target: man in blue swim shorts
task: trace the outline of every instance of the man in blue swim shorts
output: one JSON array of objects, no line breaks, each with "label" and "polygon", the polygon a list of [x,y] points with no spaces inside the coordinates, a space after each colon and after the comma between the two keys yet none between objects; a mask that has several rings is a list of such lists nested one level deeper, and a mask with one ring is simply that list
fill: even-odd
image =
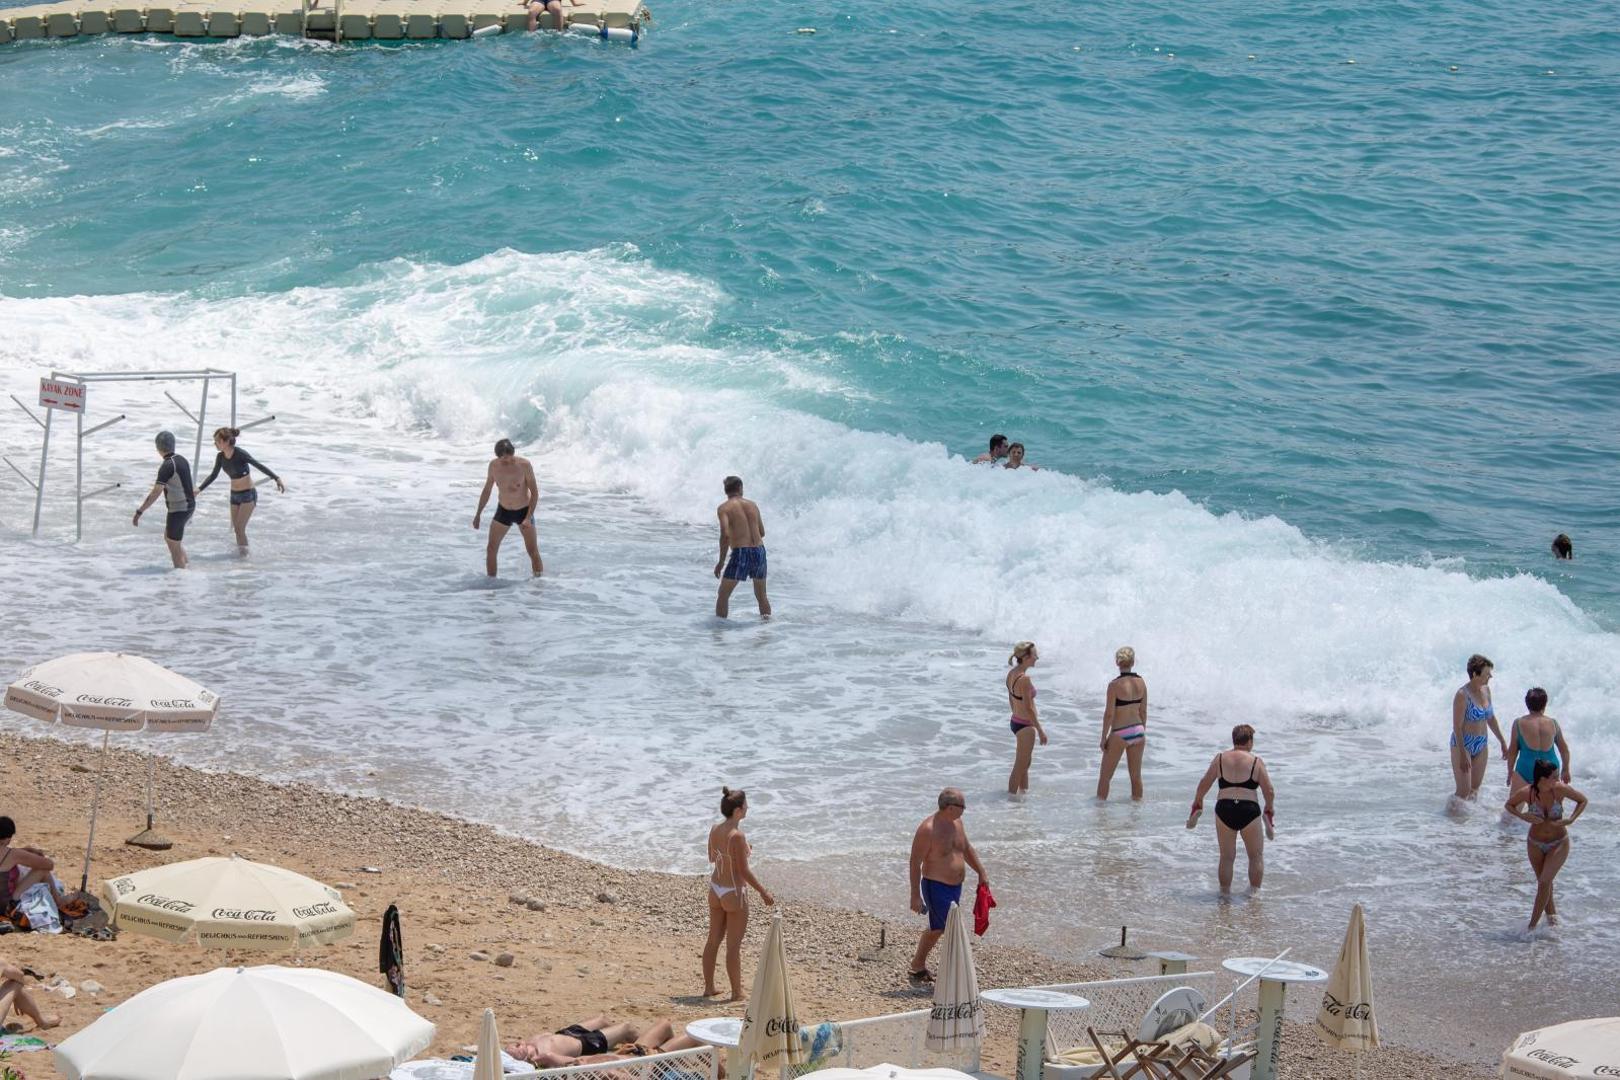
[{"label": "man in blue swim shorts", "polygon": [[981,885],[989,885],[989,880],[972,845],[968,840],[961,820],[965,810],[965,797],[958,788],[946,788],[938,795],[938,811],[924,819],[914,835],[909,862],[912,911],[928,916],[928,928],[921,936],[909,970],[909,978],[913,984],[932,983],[934,976],[926,967],[928,957],[944,931],[951,905],[960,901],[967,866],[974,870]]},{"label": "man in blue swim shorts", "polygon": [[765,531],[757,504],[743,497],[743,482],[738,476],[727,476],[723,482],[727,500],[719,506],[717,513],[720,528],[719,557],[713,572],[720,582],[716,606],[716,617],[727,619],[731,594],[742,580],[751,580],[761,618],[771,618],[771,607],[766,594],[767,557],[763,542]]}]

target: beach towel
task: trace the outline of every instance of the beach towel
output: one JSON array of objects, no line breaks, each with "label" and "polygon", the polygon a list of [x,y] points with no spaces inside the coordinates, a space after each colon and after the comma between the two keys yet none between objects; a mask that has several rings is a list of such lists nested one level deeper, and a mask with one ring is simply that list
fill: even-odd
[{"label": "beach towel", "polygon": [[812,1027],[807,1025],[800,1028],[800,1041],[807,1054],[807,1063],[812,1065],[842,1055],[844,1047],[844,1038],[841,1026],[832,1022],[824,1022]]},{"label": "beach towel", "polygon": [[58,934],[62,933],[62,922],[49,885],[44,882],[39,882],[23,892],[17,899],[17,909],[27,917],[29,928],[36,932]]},{"label": "beach towel", "polygon": [[0,1053],[12,1053],[47,1050],[49,1046],[43,1039],[32,1035],[10,1034],[0,1034]]},{"label": "beach towel", "polygon": [[379,955],[379,970],[384,976],[390,991],[403,999],[406,995],[406,987],[403,972],[403,949],[399,913],[396,905],[391,904],[383,916]]},{"label": "beach towel", "polygon": [[974,907],[974,932],[976,936],[983,936],[988,930],[990,923],[990,910],[997,906],[996,902],[988,886],[981,881],[977,889]]}]

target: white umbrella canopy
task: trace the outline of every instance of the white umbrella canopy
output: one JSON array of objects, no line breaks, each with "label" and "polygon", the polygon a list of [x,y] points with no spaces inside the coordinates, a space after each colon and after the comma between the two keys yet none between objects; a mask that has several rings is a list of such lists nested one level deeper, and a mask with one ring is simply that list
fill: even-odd
[{"label": "white umbrella canopy", "polygon": [[1316,1020],[1317,1032],[1329,1045],[1354,1051],[1366,1051],[1380,1044],[1374,1007],[1371,971],[1366,942],[1364,912],[1358,902],[1353,908],[1338,960],[1329,979]]},{"label": "white umbrella canopy", "polygon": [[267,966],[222,969],[165,982],[142,991],[58,1045],[53,1054],[66,1080],[375,1080],[431,1043],[435,1025],[412,1012],[398,997],[338,973],[322,970]]},{"label": "white umbrella canopy", "polygon": [[479,1039],[472,1080],[500,1080],[504,1075],[501,1047],[499,1039],[495,1014],[493,1009],[486,1008],[482,1016]]},{"label": "white umbrella canopy", "polygon": [[966,923],[958,904],[953,903],[949,911],[942,941],[942,955],[926,1035],[926,1045],[929,1050],[941,1052],[970,1052],[976,1066],[984,1031],[983,1007],[980,999],[973,956]]},{"label": "white umbrella canopy", "polygon": [[1620,1016],[1577,1020],[1522,1033],[1503,1055],[1500,1075],[1511,1080],[1531,1080],[1535,1078],[1560,1078],[1564,1080],[1596,1080],[1620,1076]]},{"label": "white umbrella canopy", "polygon": [[863,1069],[842,1067],[825,1069],[803,1074],[798,1080],[809,1080],[810,1076],[822,1080],[975,1080],[971,1074],[948,1068],[908,1068],[885,1063]]},{"label": "white umbrella canopy", "polygon": [[760,1070],[775,1070],[784,1065],[804,1064],[805,1054],[800,1038],[795,1002],[787,976],[785,950],[782,937],[781,915],[778,911],[773,916],[760,957],[737,1047],[737,1054],[743,1063],[756,1062]]},{"label": "white umbrella canopy", "polygon": [[284,950],[337,941],[354,933],[355,917],[336,890],[293,871],[231,855],[173,863],[105,881],[102,889],[116,928],[172,942],[194,943],[206,947]]}]

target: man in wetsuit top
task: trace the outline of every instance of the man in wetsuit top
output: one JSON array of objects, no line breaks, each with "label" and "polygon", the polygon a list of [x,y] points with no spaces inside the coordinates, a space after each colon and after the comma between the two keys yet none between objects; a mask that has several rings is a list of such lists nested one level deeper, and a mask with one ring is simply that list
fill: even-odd
[{"label": "man in wetsuit top", "polygon": [[516,456],[513,442],[503,438],[495,446],[495,457],[490,463],[472,526],[477,531],[481,526],[481,516],[489,500],[492,488],[498,488],[497,508],[489,532],[486,560],[486,570],[489,577],[497,577],[497,551],[511,526],[519,526],[532,566],[532,573],[538,577],[543,570],[534,522],[534,514],[538,499],[538,487],[532,464],[528,459]]},{"label": "man in wetsuit top", "polygon": [[195,509],[195,495],[190,464],[175,452],[176,438],[170,431],[160,431],[155,438],[156,449],[163,460],[152,489],[133,517],[133,523],[138,527],[143,513],[161,496],[165,499],[167,512],[165,539],[175,568],[185,568],[189,565],[187,555],[182,543],[185,528]]},{"label": "man in wetsuit top", "polygon": [[766,592],[767,560],[763,539],[765,532],[757,504],[743,497],[743,482],[738,476],[727,476],[723,486],[728,499],[718,507],[719,534],[719,558],[714,568],[714,575],[721,579],[716,605],[716,617],[728,618],[730,596],[740,582],[751,578],[761,618],[770,619],[772,611]]}]

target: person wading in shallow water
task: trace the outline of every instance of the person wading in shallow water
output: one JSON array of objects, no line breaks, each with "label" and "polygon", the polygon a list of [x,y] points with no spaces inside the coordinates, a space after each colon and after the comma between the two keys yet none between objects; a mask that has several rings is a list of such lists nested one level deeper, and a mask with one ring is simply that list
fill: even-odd
[{"label": "person wading in shallow water", "polygon": [[[1188,825],[1192,828],[1202,811],[1204,797],[1212,786],[1218,785],[1215,813],[1219,852],[1218,877],[1221,893],[1228,893],[1231,889],[1238,837],[1242,837],[1247,853],[1250,890],[1259,890],[1263,879],[1263,850],[1265,838],[1272,833],[1275,795],[1264,761],[1253,753],[1254,729],[1248,724],[1239,724],[1232,731],[1233,748],[1216,755],[1197,788]],[[1264,797],[1263,809],[1259,798]]]},{"label": "person wading in shallow water", "polygon": [[[1569,856],[1571,844],[1568,829],[1585,811],[1588,800],[1584,795],[1558,778],[1558,767],[1553,761],[1540,760],[1535,763],[1531,782],[1515,788],[1505,805],[1506,811],[1529,824],[1527,850],[1531,868],[1536,876],[1537,890],[1527,930],[1534,931],[1545,913],[1550,925],[1557,925],[1558,913],[1553,894],[1553,882]],[[1563,803],[1566,798],[1577,803],[1573,814],[1565,819]]]},{"label": "person wading in shallow water", "polygon": [[938,795],[938,811],[924,819],[914,834],[909,861],[912,912],[927,915],[928,927],[921,935],[910,966],[909,979],[914,986],[932,983],[935,976],[926,968],[928,957],[944,932],[951,904],[959,903],[967,866],[974,870],[981,885],[989,886],[989,879],[964,830],[965,797],[958,788],[945,788]]},{"label": "person wading in shallow water", "polygon": [[716,617],[723,619],[728,618],[730,597],[740,581],[751,579],[761,618],[769,619],[773,613],[766,592],[767,556],[763,542],[765,531],[757,504],[743,497],[743,482],[738,476],[727,476],[723,485],[727,500],[718,507],[719,535],[719,558],[714,569],[714,576],[721,579],[715,609]]},{"label": "person wading in shallow water", "polygon": [[1027,793],[1034,747],[1037,741],[1046,746],[1048,738],[1039,720],[1035,699],[1036,689],[1029,675],[1030,668],[1039,660],[1038,650],[1033,642],[1024,641],[1016,643],[1007,664],[1012,668],[1005,679],[1010,711],[1010,727],[1015,739],[1015,759],[1008,781],[1009,798],[1020,799]]},{"label": "person wading in shallow water", "polygon": [[532,574],[538,576],[543,572],[534,521],[535,510],[538,500],[538,487],[532,465],[527,459],[515,455],[515,448],[509,439],[500,439],[495,446],[495,456],[489,466],[473,523],[474,530],[481,528],[481,518],[493,488],[498,488],[497,508],[490,528],[486,556],[486,573],[491,578],[497,577],[497,557],[499,548],[511,526],[518,526],[531,561]]},{"label": "person wading in shallow water", "polygon": [[215,431],[216,460],[209,475],[196,489],[196,494],[201,495],[223,470],[229,479],[230,491],[229,501],[232,525],[236,536],[240,554],[245,555],[249,552],[246,528],[257,503],[257,491],[250,475],[250,467],[256,468],[275,482],[278,492],[285,494],[285,484],[274,472],[236,444],[240,429],[223,427]]},{"label": "person wading in shallow water", "polygon": [[1468,681],[1454,693],[1450,750],[1454,774],[1456,799],[1471,799],[1476,796],[1486,774],[1488,763],[1488,731],[1496,737],[1504,758],[1508,756],[1508,747],[1495,715],[1489,685],[1494,667],[1488,658],[1475,653],[1466,663]]},{"label": "person wading in shallow water", "polygon": [[165,539],[174,568],[187,568],[189,561],[183,543],[184,531],[195,509],[195,496],[190,465],[175,449],[176,443],[175,437],[170,431],[161,431],[155,438],[155,445],[162,462],[153,487],[145,500],[134,514],[133,524],[138,527],[143,513],[160,497],[165,499],[167,514],[165,529]]}]

